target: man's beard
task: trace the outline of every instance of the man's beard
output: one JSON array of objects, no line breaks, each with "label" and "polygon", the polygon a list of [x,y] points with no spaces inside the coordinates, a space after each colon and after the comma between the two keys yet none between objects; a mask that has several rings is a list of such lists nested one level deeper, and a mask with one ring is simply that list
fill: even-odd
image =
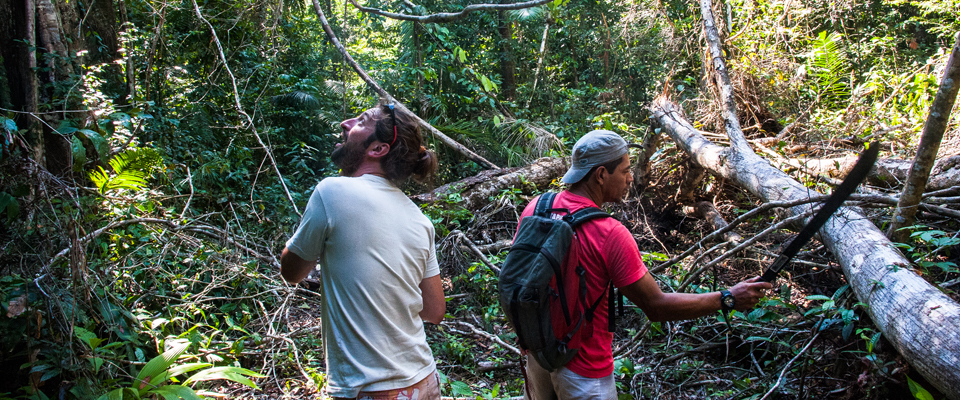
[{"label": "man's beard", "polygon": [[331,154],[331,161],[340,168],[342,176],[352,176],[359,168],[363,161],[366,146],[360,144],[355,142],[347,142],[336,148]]}]

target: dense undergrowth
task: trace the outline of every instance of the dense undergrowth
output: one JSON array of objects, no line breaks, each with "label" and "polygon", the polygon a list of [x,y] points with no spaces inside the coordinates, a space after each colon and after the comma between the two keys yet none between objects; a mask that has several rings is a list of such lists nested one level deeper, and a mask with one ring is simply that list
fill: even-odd
[{"label": "dense undergrowth", "polygon": [[[16,110],[6,89],[0,97],[0,146],[0,398],[96,398],[111,392],[125,398],[188,396],[182,387],[210,397],[265,398],[315,396],[323,386],[325,369],[319,334],[319,294],[280,281],[276,257],[295,226],[314,183],[337,172],[327,155],[339,138],[338,124],[376,102],[330,46],[308,4],[263,1],[209,2],[198,5],[222,41],[230,70],[217,58],[212,35],[189,2],[150,1],[128,4],[122,63],[90,63],[74,56],[77,67],[45,86],[49,95],[34,115]],[[567,0],[509,13],[474,13],[456,24],[408,24],[361,13],[341,1],[322,2],[338,35],[373,78],[430,123],[500,166],[518,166],[544,155],[562,156],[579,136],[596,127],[612,129],[639,143],[648,132],[644,104],[664,90],[683,102],[701,130],[722,132],[709,83],[702,79],[699,9],[691,2],[627,2]],[[878,139],[890,145],[886,157],[911,157],[954,33],[960,28],[956,1],[743,2],[720,4],[743,125],[751,139],[782,135],[771,149],[787,156],[792,145],[806,145],[810,155],[830,155],[846,144]],[[880,336],[824,249],[811,245],[802,265],[753,312],[733,314],[730,333],[719,315],[678,323],[650,323],[628,302],[615,335],[617,385],[623,398],[762,398],[768,391],[782,398],[890,398],[922,394],[922,381]],[[523,387],[513,340],[495,300],[496,280],[487,265],[502,262],[505,250],[493,248],[485,261],[461,247],[467,242],[488,246],[511,238],[521,208],[536,193],[526,188],[510,188],[476,211],[459,207],[457,193],[422,208],[436,226],[450,314],[443,325],[427,328],[446,396],[489,398],[519,396]],[[685,168],[682,154],[667,143],[654,157],[652,185],[612,209],[634,234],[651,267],[695,245],[706,232],[699,221],[685,218],[674,196]],[[710,291],[759,273],[789,233],[781,229],[748,251],[696,276],[689,258],[657,275],[663,290]],[[957,298],[956,221],[924,217],[903,249],[919,273]],[[72,170],[54,176],[39,161],[33,123],[41,119],[71,144]],[[754,200],[722,182],[712,181],[699,192],[731,220],[756,206]],[[436,185],[475,175],[482,168],[436,141],[429,142],[442,158]],[[745,238],[781,220],[774,212],[746,220],[739,230]],[[416,12],[450,11],[469,2],[424,1]],[[960,147],[955,121],[940,154],[954,154]],[[138,84],[131,95],[115,65],[125,65]],[[811,188],[827,188],[821,180],[798,174]],[[405,7],[398,2],[370,2],[386,9]],[[411,184],[403,188],[412,195],[430,188]],[[880,225],[889,215],[880,208],[873,216]],[[545,30],[549,39],[546,53],[539,46]]]}]

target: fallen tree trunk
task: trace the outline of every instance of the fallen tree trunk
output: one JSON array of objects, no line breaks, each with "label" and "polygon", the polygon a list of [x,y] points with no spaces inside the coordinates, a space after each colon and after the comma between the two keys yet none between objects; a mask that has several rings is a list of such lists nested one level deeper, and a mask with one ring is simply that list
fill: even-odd
[{"label": "fallen tree trunk", "polygon": [[[866,310],[880,331],[909,363],[950,399],[960,400],[960,306],[909,269],[910,262],[891,243],[882,232],[859,212],[844,206],[819,231],[823,242],[837,258],[847,279],[860,301],[869,305]],[[737,184],[767,202],[802,199],[816,194],[754,153],[714,145],[681,116],[679,107],[661,96],[651,104],[652,120],[700,166]],[[810,210],[810,204],[790,208],[791,216]]]},{"label": "fallen tree trunk", "polygon": [[527,194],[532,194],[538,189],[543,189],[549,186],[553,180],[564,174],[569,165],[567,157],[555,158],[546,157],[537,160],[532,164],[522,167],[500,169],[483,171],[479,174],[465,179],[442,186],[430,192],[411,197],[414,201],[422,203],[431,203],[439,200],[442,196],[459,192],[462,200],[462,206],[470,210],[477,210],[484,204],[489,203],[489,198],[508,188],[520,188]]},{"label": "fallen tree trunk", "polygon": [[[899,187],[906,181],[913,161],[893,159],[879,159],[867,178],[867,182],[872,185],[884,187]],[[937,161],[932,170],[926,186],[926,192],[946,189],[960,185],[960,154],[944,158]],[[809,172],[836,178],[845,176],[856,161],[857,157],[845,157],[841,158],[813,159],[789,159],[789,164],[801,166]]]}]

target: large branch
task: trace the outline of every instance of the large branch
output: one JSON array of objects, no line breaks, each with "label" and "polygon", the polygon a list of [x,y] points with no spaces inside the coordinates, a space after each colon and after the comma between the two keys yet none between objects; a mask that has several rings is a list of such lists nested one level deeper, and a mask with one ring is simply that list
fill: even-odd
[{"label": "large branch", "polygon": [[[907,361],[950,399],[960,400],[960,305],[919,277],[908,267],[911,263],[891,243],[879,229],[860,213],[845,206],[835,214],[819,232],[823,242],[837,258],[850,284],[860,301],[870,306],[865,309],[878,328]],[[752,152],[740,152],[713,144],[681,116],[678,106],[661,96],[650,107],[653,120],[699,165],[739,185],[767,202],[796,200],[818,195]],[[790,208],[791,215],[798,215],[811,209],[810,204]]]},{"label": "large branch", "polygon": [[434,202],[444,195],[455,193],[459,193],[462,200],[459,204],[469,210],[477,210],[490,201],[490,197],[496,195],[506,188],[520,188],[532,194],[535,188],[541,190],[547,188],[552,181],[563,175],[568,167],[568,157],[552,158],[544,157],[529,165],[522,167],[483,171],[478,175],[442,186],[428,193],[420,194],[412,198],[419,202]]},{"label": "large branch", "polygon": [[[935,386],[953,400],[960,399],[960,305],[909,269],[910,262],[892,244],[883,233],[862,214],[849,208],[840,208],[819,231],[822,241],[836,256],[852,288],[881,332],[897,348],[901,355]],[[812,191],[755,154],[748,146],[737,120],[733,92],[720,49],[720,40],[714,25],[711,0],[700,0],[705,34],[718,80],[726,129],[732,147],[722,148],[712,143],[681,117],[678,107],[661,96],[650,107],[655,121],[701,166],[742,186],[765,201],[779,201],[810,197]],[[790,213],[795,216],[811,211],[811,205],[805,204],[790,208]]]},{"label": "large branch", "polygon": [[355,0],[348,0],[352,5],[361,11],[378,15],[393,19],[409,21],[414,21],[422,23],[444,23],[458,20],[475,11],[500,11],[524,9],[539,6],[555,0],[536,0],[511,4],[475,4],[466,6],[462,11],[454,13],[440,13],[421,16],[390,12],[374,8],[360,6]]},{"label": "large branch", "polygon": [[[856,156],[849,157],[814,159],[806,159],[796,158],[786,159],[785,163],[791,167],[802,168],[805,172],[826,177],[835,178],[843,177],[850,171],[857,160]],[[883,187],[898,187],[906,181],[913,161],[894,159],[879,159],[867,177],[867,182],[872,185]],[[926,185],[925,192],[935,191],[960,186],[960,154],[936,160]]]},{"label": "large branch", "polygon": [[930,109],[920,140],[914,162],[886,234],[893,240],[901,242],[907,238],[909,232],[900,228],[913,225],[915,215],[936,158],[945,131],[947,127],[960,86],[960,33],[958,33],[950,55],[938,90]]},{"label": "large branch", "polygon": [[711,61],[715,75],[714,81],[720,90],[720,96],[718,100],[721,104],[721,113],[725,122],[726,130],[728,136],[734,149],[744,152],[752,152],[740,125],[736,109],[736,104],[731,82],[720,45],[721,41],[713,17],[711,0],[701,0],[701,12],[703,16],[704,32],[707,40]]},{"label": "large branch", "polygon": [[319,18],[325,33],[347,62],[361,78],[365,82],[382,97],[392,102],[404,112],[412,116],[421,126],[432,134],[436,138],[446,145],[469,159],[486,168],[491,169],[497,169],[499,167],[450,138],[412,112],[404,105],[387,92],[365,72],[346,50],[333,31],[328,22],[318,0],[313,0],[314,9]]}]

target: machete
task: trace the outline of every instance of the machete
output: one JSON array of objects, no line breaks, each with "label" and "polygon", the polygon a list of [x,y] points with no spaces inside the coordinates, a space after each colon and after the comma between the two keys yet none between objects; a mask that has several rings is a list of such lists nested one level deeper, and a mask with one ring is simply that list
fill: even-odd
[{"label": "machete", "polygon": [[856,188],[866,177],[878,158],[879,146],[878,141],[869,144],[866,150],[862,152],[854,166],[842,182],[827,199],[815,215],[792,240],[762,275],[759,281],[771,282],[775,280],[782,269],[800,250],[841,206],[846,199],[854,192]]}]

